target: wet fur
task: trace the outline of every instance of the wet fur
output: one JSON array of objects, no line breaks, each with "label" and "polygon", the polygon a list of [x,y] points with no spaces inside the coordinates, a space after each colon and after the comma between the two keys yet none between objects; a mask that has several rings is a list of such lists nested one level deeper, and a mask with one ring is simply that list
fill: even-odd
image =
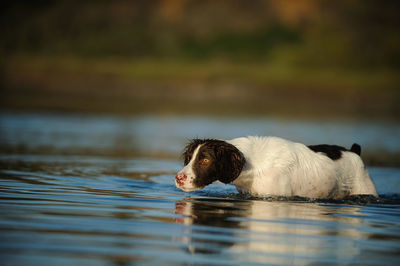
[{"label": "wet fur", "polygon": [[[341,146],[324,144],[308,146],[275,137],[246,137],[226,141],[213,139],[194,139],[187,145],[183,154],[185,166],[178,174],[183,174],[187,176],[182,184],[175,183],[178,187],[186,191],[191,191],[199,189],[217,180],[227,184],[228,183],[235,185],[239,192],[246,193],[256,196],[297,196],[315,198],[341,198],[353,195],[369,195],[378,196],[374,185],[360,157],[361,147],[355,143],[349,150]],[[211,163],[205,166],[198,163],[205,157],[210,159]]]}]

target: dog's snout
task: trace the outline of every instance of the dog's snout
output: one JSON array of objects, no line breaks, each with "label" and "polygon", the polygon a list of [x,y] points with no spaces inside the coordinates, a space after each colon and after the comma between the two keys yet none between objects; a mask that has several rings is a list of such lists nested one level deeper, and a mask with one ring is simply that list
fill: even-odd
[{"label": "dog's snout", "polygon": [[185,182],[187,178],[187,176],[185,174],[181,173],[180,173],[176,175],[176,180],[178,184],[181,184]]}]

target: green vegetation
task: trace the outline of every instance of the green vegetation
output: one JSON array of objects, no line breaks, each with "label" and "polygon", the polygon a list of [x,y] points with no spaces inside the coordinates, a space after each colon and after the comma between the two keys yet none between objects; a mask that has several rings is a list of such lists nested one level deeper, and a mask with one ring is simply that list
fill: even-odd
[{"label": "green vegetation", "polygon": [[384,116],[397,119],[400,114],[399,100],[400,37],[398,33],[400,5],[398,1],[359,0],[334,2],[325,0],[271,1],[170,1],[92,1],[84,2],[60,0],[56,1],[27,1],[9,2],[1,12],[2,39],[0,47],[3,90],[2,105],[6,108],[33,108],[89,111],[146,112],[150,111],[203,113],[204,109],[229,113],[251,112],[257,114],[289,112],[288,115],[303,113],[314,114],[317,109],[328,107],[329,111],[319,115],[331,115]]},{"label": "green vegetation", "polygon": [[235,63],[218,60],[193,62],[192,60],[182,60],[128,59],[113,58],[93,59],[84,59],[77,57],[40,57],[24,56],[22,57],[15,57],[8,63],[7,68],[9,76],[16,72],[32,75],[51,74],[67,74],[88,76],[94,75],[134,81],[175,82],[199,82],[203,81],[237,83],[247,85],[257,86],[322,87],[327,91],[339,91],[343,93],[347,91],[362,90],[368,92],[380,91],[391,92],[397,91],[400,77],[395,69],[385,69],[373,70],[363,69],[353,70],[334,68],[299,68],[276,64],[268,64],[260,62],[239,62]]}]

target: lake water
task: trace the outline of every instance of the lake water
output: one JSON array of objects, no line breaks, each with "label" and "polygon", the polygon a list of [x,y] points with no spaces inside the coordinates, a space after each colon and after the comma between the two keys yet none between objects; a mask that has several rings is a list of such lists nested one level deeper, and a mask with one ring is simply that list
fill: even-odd
[{"label": "lake water", "polygon": [[125,117],[100,115],[4,113],[0,113],[0,253],[1,265],[201,265],[325,264],[400,265],[400,167],[367,166],[382,198],[378,201],[364,200],[338,201],[315,201],[300,199],[254,199],[238,195],[233,185],[213,184],[199,191],[188,194],[174,187],[174,175],[182,166],[179,155],[186,141],[193,137],[231,138],[248,135],[276,135],[310,144],[333,143],[348,146],[357,141],[371,154],[378,156],[380,152],[400,153],[400,126],[390,122],[346,121],[305,121],[270,118],[218,118],[162,116],[145,116]]}]

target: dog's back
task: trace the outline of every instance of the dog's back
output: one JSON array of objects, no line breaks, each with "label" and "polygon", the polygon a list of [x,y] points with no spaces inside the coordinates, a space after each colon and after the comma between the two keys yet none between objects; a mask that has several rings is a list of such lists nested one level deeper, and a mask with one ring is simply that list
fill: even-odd
[{"label": "dog's back", "polygon": [[236,146],[244,155],[247,162],[241,174],[232,184],[236,185],[239,191],[246,192],[259,196],[301,196],[313,198],[342,198],[350,195],[367,194],[377,196],[376,190],[360,157],[361,147],[355,143],[350,150],[334,145],[319,145],[309,146],[275,137],[246,137],[227,141]]}]

